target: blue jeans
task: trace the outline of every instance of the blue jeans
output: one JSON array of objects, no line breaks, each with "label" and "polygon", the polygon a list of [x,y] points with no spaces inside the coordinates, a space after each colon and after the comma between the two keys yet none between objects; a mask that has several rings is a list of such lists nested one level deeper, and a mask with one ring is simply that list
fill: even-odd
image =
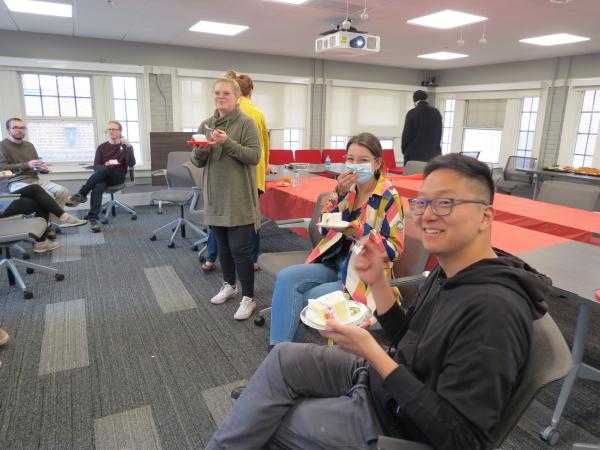
[{"label": "blue jeans", "polygon": [[[218,256],[217,243],[213,232],[209,229],[208,235],[207,250],[207,255],[206,260],[210,262],[215,262]],[[251,257],[253,262],[257,262],[259,250],[259,232],[253,229],[250,231],[249,244],[249,248]]]},{"label": "blue jeans", "polygon": [[308,299],[313,299],[334,291],[341,289],[340,271],[334,269],[319,263],[292,265],[282,270],[277,276],[273,293],[270,335],[270,344],[274,345],[285,341],[303,342],[303,327],[299,325],[300,312],[308,303]]}]

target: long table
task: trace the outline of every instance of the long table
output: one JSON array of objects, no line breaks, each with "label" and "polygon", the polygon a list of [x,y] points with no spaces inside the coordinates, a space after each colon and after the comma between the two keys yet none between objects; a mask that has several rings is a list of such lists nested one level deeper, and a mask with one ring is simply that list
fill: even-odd
[{"label": "long table", "polygon": [[533,175],[534,182],[533,187],[533,198],[536,200],[539,192],[539,185],[547,178],[558,178],[564,181],[583,184],[587,184],[600,185],[600,177],[598,176],[578,174],[570,172],[553,170],[516,168],[517,171]]},{"label": "long table", "polygon": [[[497,220],[506,223],[533,230],[587,243],[592,242],[592,238],[600,232],[600,215],[592,212],[549,203],[541,202],[515,196],[500,194],[495,194],[494,206]],[[410,180],[399,177],[389,177],[392,183],[401,195],[412,197],[417,196],[422,184],[422,180]]]}]

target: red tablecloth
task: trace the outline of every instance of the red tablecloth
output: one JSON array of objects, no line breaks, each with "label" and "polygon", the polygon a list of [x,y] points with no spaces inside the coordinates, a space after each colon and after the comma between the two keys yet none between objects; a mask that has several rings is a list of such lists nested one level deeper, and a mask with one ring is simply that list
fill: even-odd
[{"label": "red tablecloth", "polygon": [[[593,242],[592,233],[600,231],[600,215],[592,212],[528,199],[509,195],[495,194],[494,206],[496,213],[496,220],[502,222],[541,232],[587,243]],[[407,180],[400,177],[389,178],[402,196],[413,197],[417,195],[423,181],[417,180]]]}]

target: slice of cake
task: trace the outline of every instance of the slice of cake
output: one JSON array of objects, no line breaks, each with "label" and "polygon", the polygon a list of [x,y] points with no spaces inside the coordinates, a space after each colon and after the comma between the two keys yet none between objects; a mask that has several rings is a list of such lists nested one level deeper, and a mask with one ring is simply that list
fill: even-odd
[{"label": "slice of cake", "polygon": [[207,139],[205,135],[203,134],[194,134],[192,137],[193,140],[197,142],[207,142]]},{"label": "slice of cake", "polygon": [[320,297],[310,302],[309,303],[307,314],[309,319],[317,324],[324,325],[328,319],[333,318],[341,322],[347,322],[350,317],[350,311],[348,307],[346,298],[342,291],[336,291]]},{"label": "slice of cake", "polygon": [[324,225],[332,225],[341,221],[342,219],[342,214],[341,212],[338,212],[334,213],[323,213],[321,219],[321,223]]}]

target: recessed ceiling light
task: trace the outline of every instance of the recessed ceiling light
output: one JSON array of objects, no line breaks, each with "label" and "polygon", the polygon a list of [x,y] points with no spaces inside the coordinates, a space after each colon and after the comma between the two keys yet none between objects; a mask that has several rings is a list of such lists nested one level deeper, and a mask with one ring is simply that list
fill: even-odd
[{"label": "recessed ceiling light", "polygon": [[63,17],[72,17],[72,5],[70,4],[59,3],[30,0],[3,0],[10,11],[23,13],[45,15]]},{"label": "recessed ceiling light", "polygon": [[424,16],[408,20],[407,23],[417,25],[441,29],[450,29],[486,20],[486,17],[474,15],[452,10],[439,11],[439,12]]},{"label": "recessed ceiling light", "polygon": [[428,54],[418,55],[419,58],[439,60],[448,60],[462,58],[467,57],[470,55],[451,52],[447,52],[443,51],[444,52],[437,52]]},{"label": "recessed ceiling light", "polygon": [[555,34],[535,37],[531,38],[521,39],[519,41],[524,43],[543,46],[549,46],[566,44],[585,41],[590,40],[590,38],[586,37],[579,36],[566,33],[559,33]]},{"label": "recessed ceiling light", "polygon": [[264,0],[267,1],[272,2],[289,4],[294,5],[300,5],[306,3],[311,0]]},{"label": "recessed ceiling light", "polygon": [[189,29],[190,31],[215,34],[231,36],[236,35],[249,28],[248,26],[223,23],[207,21],[201,20]]}]

